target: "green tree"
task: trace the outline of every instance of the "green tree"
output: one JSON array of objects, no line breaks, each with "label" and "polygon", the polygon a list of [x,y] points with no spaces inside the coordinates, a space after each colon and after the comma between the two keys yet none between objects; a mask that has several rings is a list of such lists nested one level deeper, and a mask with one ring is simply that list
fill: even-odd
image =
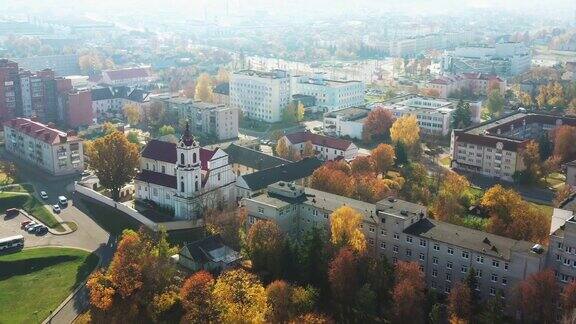
[{"label": "green tree", "polygon": [[496,116],[496,117],[500,116],[504,109],[505,100],[499,90],[492,90],[489,94],[487,100],[486,106],[491,116]]},{"label": "green tree", "polygon": [[479,322],[483,324],[504,323],[505,316],[504,313],[505,306],[502,297],[501,293],[498,289],[496,295],[488,299],[484,306],[482,311],[479,316]]},{"label": "green tree", "polygon": [[258,221],[250,227],[246,240],[246,245],[254,270],[261,272],[272,278],[278,278],[282,270],[281,268],[282,262],[281,258],[284,244],[284,238],[282,232],[276,223],[272,221]]},{"label": "green tree", "polygon": [[127,137],[128,141],[134,144],[140,145],[140,142],[138,137],[138,133],[135,131],[130,131],[129,133],[128,131]]},{"label": "green tree", "polygon": [[472,121],[471,120],[471,111],[470,104],[466,102],[465,104],[461,98],[454,112],[453,112],[451,124],[452,124],[452,128],[456,129],[460,129],[465,128],[471,125]]},{"label": "green tree", "polygon": [[169,125],[164,125],[159,128],[159,135],[161,136],[175,134],[175,128]]},{"label": "green tree", "polygon": [[395,162],[397,166],[404,165],[408,163],[408,154],[406,146],[403,142],[399,141],[400,142],[396,142],[394,151],[395,151],[396,158]]},{"label": "green tree", "polygon": [[88,158],[90,166],[95,172],[101,183],[104,187],[111,190],[113,199],[118,202],[120,189],[134,178],[138,166],[139,158],[139,149],[137,145],[129,142],[126,136],[118,130],[112,133],[93,141],[85,148],[85,152]]}]

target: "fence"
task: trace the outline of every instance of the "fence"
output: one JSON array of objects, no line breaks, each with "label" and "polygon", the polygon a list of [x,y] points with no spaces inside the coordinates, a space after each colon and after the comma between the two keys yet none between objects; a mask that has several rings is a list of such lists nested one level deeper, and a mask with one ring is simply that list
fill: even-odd
[{"label": "fence", "polygon": [[182,220],[157,223],[151,220],[132,208],[124,204],[115,201],[89,188],[83,186],[77,183],[74,186],[76,192],[115,209],[132,218],[154,231],[158,231],[162,227],[169,231],[194,228],[203,226],[203,220]]}]

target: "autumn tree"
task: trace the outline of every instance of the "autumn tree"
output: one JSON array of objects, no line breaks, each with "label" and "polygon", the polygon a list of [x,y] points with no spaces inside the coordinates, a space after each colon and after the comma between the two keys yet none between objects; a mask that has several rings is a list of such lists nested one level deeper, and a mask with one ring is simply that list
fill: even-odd
[{"label": "autumn tree", "polygon": [[227,271],[220,275],[216,281],[213,292],[213,295],[217,303],[220,314],[219,322],[227,323],[264,323],[266,314],[268,313],[268,303],[265,289],[256,276],[241,269]]},{"label": "autumn tree", "polygon": [[371,154],[371,158],[373,159],[375,167],[376,172],[384,174],[394,165],[395,157],[395,153],[394,149],[391,145],[387,144],[379,144],[376,148],[372,150]]},{"label": "autumn tree", "polygon": [[466,284],[462,283],[457,283],[452,289],[448,297],[448,309],[451,317],[453,317],[468,321],[471,319],[472,313],[472,307],[471,290]]},{"label": "autumn tree", "polygon": [[292,101],[283,111],[283,113],[282,118],[284,122],[289,123],[294,123],[302,121],[304,117],[305,111],[304,105],[300,102]]},{"label": "autumn tree", "polygon": [[545,242],[548,236],[549,224],[548,217],[538,208],[523,200],[519,194],[512,189],[506,189],[499,185],[496,185],[485,192],[481,200],[481,206],[487,210],[490,217],[487,230],[492,233],[520,240],[525,240],[535,242]]},{"label": "autumn tree", "polygon": [[212,102],[213,100],[212,78],[206,73],[201,73],[196,82],[195,94],[194,98],[201,101],[206,102]]},{"label": "autumn tree", "polygon": [[573,192],[571,185],[567,184],[564,184],[558,188],[557,189],[554,195],[553,204],[554,207],[559,208],[562,203],[567,199],[568,199]]},{"label": "autumn tree", "polygon": [[390,136],[390,129],[394,121],[394,117],[391,112],[392,111],[382,108],[376,108],[368,113],[366,118],[363,123],[362,136],[365,142],[380,141],[387,140]]},{"label": "autumn tree", "polygon": [[344,205],[333,211],[330,217],[330,225],[331,241],[334,246],[339,247],[347,246],[357,253],[364,253],[366,249],[366,239],[360,227],[363,220],[362,214],[356,210],[348,206]]},{"label": "autumn tree", "polygon": [[561,300],[560,298],[561,305],[564,311],[564,315],[565,317],[573,315],[576,308],[576,282],[572,281],[566,285],[563,289],[561,295]]},{"label": "autumn tree", "polygon": [[298,324],[302,323],[311,324],[332,324],[335,322],[324,314],[314,313],[308,313],[298,317],[294,320],[289,323],[292,324]]},{"label": "autumn tree", "polygon": [[139,153],[138,145],[129,142],[123,133],[117,131],[95,140],[91,144],[84,149],[89,161],[90,166],[95,172],[102,186],[111,190],[113,200],[119,201],[119,194],[120,190],[124,185],[132,180],[136,174],[136,168],[138,167]]},{"label": "autumn tree", "polygon": [[397,119],[394,122],[390,130],[391,140],[396,143],[401,142],[407,146],[412,147],[419,141],[420,137],[420,127],[419,127],[416,115],[409,114],[411,115],[405,115]]},{"label": "autumn tree", "polygon": [[557,283],[552,270],[545,270],[531,275],[523,281],[519,283],[517,290],[516,303],[523,323],[556,323],[557,306],[560,298],[560,289]]},{"label": "autumn tree", "polygon": [[241,250],[241,232],[246,224],[247,212],[245,208],[241,207],[239,208],[230,208],[222,210],[214,209],[210,209],[206,210],[203,216],[207,232],[213,235],[220,235],[220,236],[225,244],[235,250]]},{"label": "autumn tree", "polygon": [[505,100],[503,96],[500,92],[499,90],[491,90],[487,98],[486,107],[491,116],[500,116],[500,115],[504,110]]},{"label": "autumn tree", "polygon": [[7,161],[0,161],[0,185],[6,185],[11,184],[16,181],[14,180],[16,179],[18,174],[18,170],[13,162]]},{"label": "autumn tree", "polygon": [[357,175],[363,174],[366,173],[373,173],[374,171],[374,163],[373,159],[369,156],[359,156],[352,160],[352,161],[350,165],[352,174]]},{"label": "autumn tree", "polygon": [[281,255],[284,242],[283,234],[277,224],[272,221],[258,221],[249,228],[246,240],[246,245],[254,270],[264,272],[269,276],[273,278],[278,278],[281,272]]},{"label": "autumn tree", "polygon": [[280,157],[287,159],[289,158],[291,149],[287,144],[285,139],[284,138],[280,138],[277,143],[276,148],[276,154]]},{"label": "autumn tree", "polygon": [[168,125],[164,125],[159,128],[159,132],[158,132],[160,136],[170,135],[174,135],[175,134],[175,130],[173,126]]},{"label": "autumn tree", "polygon": [[424,323],[424,306],[426,300],[424,276],[417,262],[408,262],[400,261],[396,264],[395,277],[395,282],[392,294],[394,308],[392,314],[394,321],[399,323],[410,319],[410,323]]},{"label": "autumn tree", "polygon": [[334,161],[324,164],[313,172],[311,180],[311,187],[320,190],[343,196],[350,197],[354,194],[354,180],[350,175],[350,171],[345,171],[339,167],[340,163],[346,163],[344,162],[332,162]]},{"label": "autumn tree", "polygon": [[467,179],[463,176],[451,171],[448,171],[444,173],[440,183],[439,189],[436,195],[436,198],[432,204],[431,211],[435,218],[444,221],[454,221],[458,219],[454,217],[464,216],[465,209],[464,201],[468,191],[470,184]]},{"label": "autumn tree", "polygon": [[147,125],[155,129],[163,122],[166,115],[166,111],[165,107],[162,103],[157,101],[153,101],[148,105],[143,108],[144,115],[143,119],[146,121]]},{"label": "autumn tree", "polygon": [[180,289],[180,300],[185,313],[182,319],[182,322],[191,323],[212,323],[218,321],[217,302],[212,294],[212,292],[215,282],[211,274],[203,270],[195,273],[186,280]]},{"label": "autumn tree", "polygon": [[310,157],[314,157],[316,154],[316,152],[312,143],[310,142],[312,141],[306,141],[303,149],[302,156],[303,158]]},{"label": "autumn tree", "polygon": [[497,291],[495,295],[489,298],[485,303],[479,316],[479,322],[483,324],[503,323],[505,318],[505,305],[500,291]]},{"label": "autumn tree", "polygon": [[194,99],[195,94],[196,90],[196,83],[192,81],[185,83],[182,89],[182,95],[187,98],[192,99]]},{"label": "autumn tree", "polygon": [[216,80],[217,84],[219,84],[229,82],[230,76],[230,75],[229,71],[224,68],[219,68],[219,69],[216,76]]},{"label": "autumn tree", "polygon": [[568,162],[576,157],[576,145],[573,144],[576,143],[576,127],[566,125],[562,125],[554,129],[553,134],[554,149],[553,152],[554,155],[559,157],[561,162]]},{"label": "autumn tree", "polygon": [[269,284],[266,288],[266,293],[268,301],[269,307],[269,312],[267,316],[269,322],[274,323],[283,323],[287,322],[290,318],[290,304],[292,293],[292,288],[290,284],[282,280],[276,280]]},{"label": "autumn tree", "polygon": [[125,117],[130,125],[137,125],[140,121],[140,111],[138,106],[134,104],[125,104],[123,108],[123,112]]},{"label": "autumn tree", "polygon": [[523,172],[523,176],[521,180],[531,183],[537,181],[541,177],[542,173],[542,161],[541,161],[539,145],[536,141],[530,140],[521,151],[520,154],[523,160],[525,166],[525,170]]}]

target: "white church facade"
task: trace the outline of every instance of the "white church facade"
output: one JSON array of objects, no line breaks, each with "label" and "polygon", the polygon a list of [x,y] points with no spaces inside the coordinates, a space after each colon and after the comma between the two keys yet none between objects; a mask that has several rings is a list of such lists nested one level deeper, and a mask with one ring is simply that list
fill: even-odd
[{"label": "white church facade", "polygon": [[175,219],[182,220],[200,218],[203,208],[214,208],[235,202],[235,185],[236,177],[228,161],[228,154],[220,149],[211,150],[200,147],[198,143],[191,134],[187,124],[184,133],[178,143],[174,143],[152,139],[141,152],[140,171],[135,179],[136,199],[153,201],[157,205],[174,210]]}]

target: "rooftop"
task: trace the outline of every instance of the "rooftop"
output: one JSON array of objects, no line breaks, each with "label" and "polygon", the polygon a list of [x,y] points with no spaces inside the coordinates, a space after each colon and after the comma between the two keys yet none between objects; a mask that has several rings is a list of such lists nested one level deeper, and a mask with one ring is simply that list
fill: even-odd
[{"label": "rooftop", "polygon": [[234,73],[235,74],[239,75],[254,76],[262,78],[277,79],[282,78],[286,78],[288,77],[288,73],[286,71],[282,70],[278,70],[278,69],[270,71],[260,71],[249,69],[245,70],[241,70]]},{"label": "rooftop", "polygon": [[284,135],[292,144],[296,144],[303,143],[309,141],[315,145],[346,151],[353,143],[350,141],[342,139],[325,136],[305,131]]},{"label": "rooftop", "polygon": [[223,150],[229,155],[229,163],[234,163],[239,164],[255,169],[260,170],[267,169],[279,166],[285,164],[291,163],[291,161],[274,156],[266,154],[262,152],[249,148],[232,143],[227,147]]},{"label": "rooftop", "polygon": [[367,116],[370,111],[371,110],[364,107],[348,107],[350,108],[346,108],[338,110],[333,111],[326,114],[325,117],[331,118],[335,118],[339,116],[343,119],[351,121],[359,120],[363,119]]},{"label": "rooftop", "polygon": [[237,181],[239,182],[244,181],[249,188],[249,189],[254,191],[266,188],[269,185],[279,181],[293,181],[308,177],[318,168],[324,163],[316,158],[311,158],[305,158],[299,161],[284,164],[271,168],[258,171],[253,173],[240,176]]},{"label": "rooftop", "polygon": [[75,135],[72,135],[36,121],[25,118],[16,118],[5,122],[4,125],[10,127],[18,131],[40,140],[51,145],[58,144],[62,144],[68,142],[78,142],[82,140]]}]

